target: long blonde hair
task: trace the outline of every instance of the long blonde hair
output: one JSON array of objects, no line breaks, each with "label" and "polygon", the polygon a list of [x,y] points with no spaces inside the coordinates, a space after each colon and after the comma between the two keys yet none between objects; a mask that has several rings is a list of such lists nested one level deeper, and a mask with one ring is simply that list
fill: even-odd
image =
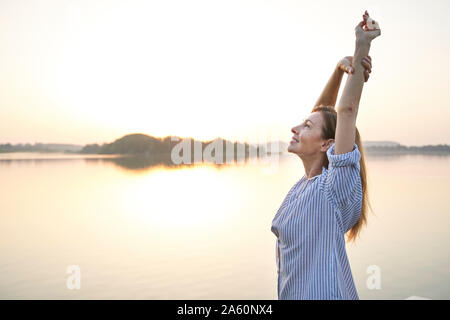
[{"label": "long blonde hair", "polygon": [[[348,236],[347,241],[351,241],[355,242],[356,238],[358,237],[363,226],[367,224],[367,213],[369,208],[373,211],[369,201],[367,177],[367,170],[365,162],[365,154],[358,128],[356,126],[355,142],[357,145],[361,155],[360,164],[360,174],[362,186],[362,206],[359,220],[355,224],[346,234]],[[322,139],[335,139],[336,126],[337,122],[337,113],[334,107],[321,105],[313,108],[312,112],[321,112],[324,120],[324,126],[322,129]],[[326,156],[324,165],[328,170],[328,159]]]}]

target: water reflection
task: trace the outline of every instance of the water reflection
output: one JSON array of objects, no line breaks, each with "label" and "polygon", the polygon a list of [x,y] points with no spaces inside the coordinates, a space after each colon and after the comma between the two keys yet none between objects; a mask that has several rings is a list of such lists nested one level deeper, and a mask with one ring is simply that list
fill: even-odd
[{"label": "water reflection", "polygon": [[[42,155],[41,159],[26,160],[0,159],[0,190],[2,197],[0,204],[0,248],[2,255],[0,278],[0,298],[122,299],[276,299],[275,239],[270,230],[271,220],[288,190],[304,173],[299,159],[291,155],[282,157],[276,171],[267,170],[261,161],[228,165],[202,164],[174,166],[164,162],[168,159],[100,158],[55,159]],[[347,249],[359,295],[363,299],[402,299],[414,295],[437,299],[450,297],[450,236],[448,232],[450,205],[446,199],[450,183],[450,157],[423,156],[371,157],[367,157],[371,203],[376,215],[370,213],[368,224],[356,245],[348,245]],[[79,265],[82,273],[81,290],[69,290],[65,287],[67,265]],[[372,265],[379,265],[382,276],[382,290],[369,290],[366,285],[367,268]]]},{"label": "water reflection", "polygon": [[263,159],[278,161],[279,155],[264,154],[261,156],[249,156],[249,154],[235,155],[227,159],[225,155],[221,155],[208,160],[201,159],[197,160],[192,157],[190,160],[178,164],[174,163],[170,153],[166,153],[147,155],[93,155],[71,154],[58,154],[54,153],[50,154],[26,153],[12,153],[8,154],[4,153],[0,155],[0,165],[11,165],[12,162],[37,165],[47,162],[57,163],[58,162],[83,160],[87,163],[95,164],[96,163],[110,163],[124,169],[135,170],[152,169],[153,167],[174,168],[194,167],[200,165],[212,165],[218,168],[224,166],[231,166],[239,164],[245,164],[251,162],[255,163]]}]

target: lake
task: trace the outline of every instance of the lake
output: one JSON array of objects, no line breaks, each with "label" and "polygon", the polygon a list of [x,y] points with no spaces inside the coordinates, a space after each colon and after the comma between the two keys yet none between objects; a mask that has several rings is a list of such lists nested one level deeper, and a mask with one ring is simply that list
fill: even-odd
[{"label": "lake", "polygon": [[[281,156],[277,165],[270,167],[260,159],[251,162],[226,165],[202,164],[182,166],[149,165],[146,161],[102,156],[90,156],[55,154],[12,153],[0,155],[0,248],[1,252],[0,275],[0,299],[277,299],[275,247],[276,236],[270,231],[272,220],[287,192],[304,173],[300,158],[291,154]],[[356,244],[347,243],[347,252],[360,299],[403,299],[412,296],[440,299],[450,299],[450,202],[447,196],[450,189],[450,156],[413,155],[379,156],[366,154],[370,199],[374,212],[369,212],[368,223]],[[369,284],[372,270],[377,270],[381,286],[375,289]],[[75,274],[79,276],[79,289],[70,289],[69,283]]]}]

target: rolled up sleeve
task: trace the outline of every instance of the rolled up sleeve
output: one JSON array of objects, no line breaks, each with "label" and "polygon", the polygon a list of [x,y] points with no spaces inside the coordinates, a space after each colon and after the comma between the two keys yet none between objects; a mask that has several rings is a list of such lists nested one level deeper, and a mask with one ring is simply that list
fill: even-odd
[{"label": "rolled up sleeve", "polygon": [[362,198],[362,189],[360,173],[360,163],[361,155],[356,142],[353,147],[353,150],[347,153],[335,155],[335,143],[334,143],[327,151],[327,157],[329,162],[327,174],[324,183],[324,190],[329,200],[340,210],[342,221],[343,231],[346,232],[359,220]]}]

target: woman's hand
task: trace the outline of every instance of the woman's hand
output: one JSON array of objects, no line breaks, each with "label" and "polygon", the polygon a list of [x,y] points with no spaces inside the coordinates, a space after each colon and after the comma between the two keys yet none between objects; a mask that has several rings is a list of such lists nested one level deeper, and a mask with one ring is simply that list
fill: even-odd
[{"label": "woman's hand", "polygon": [[371,19],[366,9],[364,16],[363,14],[363,21],[360,22],[355,28],[356,40],[357,44],[366,44],[370,45],[371,41],[382,34],[378,24],[375,20]]},{"label": "woman's hand", "polygon": [[[349,74],[353,74],[354,72],[354,68],[352,65],[353,56],[346,56],[338,62],[337,67],[338,69],[343,71]],[[372,67],[371,60],[371,56],[367,56],[363,58],[361,63],[365,69],[364,74],[365,82],[367,82],[369,78],[369,73],[370,75]]]}]

